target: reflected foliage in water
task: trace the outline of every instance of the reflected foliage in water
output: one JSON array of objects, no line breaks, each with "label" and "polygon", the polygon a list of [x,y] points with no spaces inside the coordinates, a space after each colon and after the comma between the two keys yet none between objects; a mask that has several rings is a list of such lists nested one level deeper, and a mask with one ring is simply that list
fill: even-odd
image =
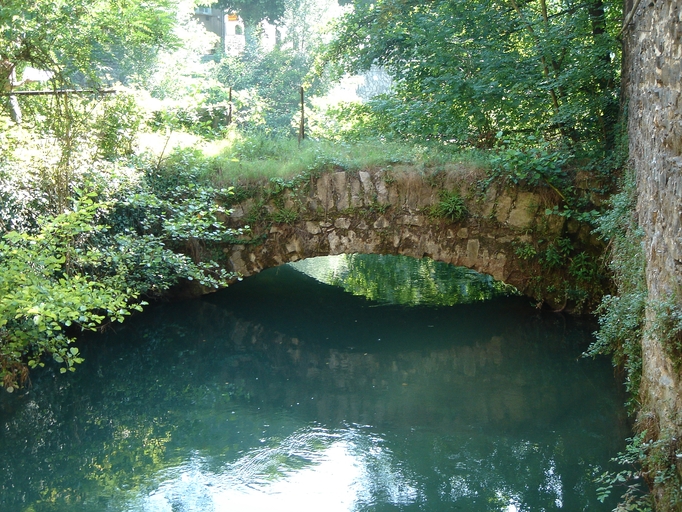
[{"label": "reflected foliage in water", "polygon": [[312,258],[288,264],[295,269],[326,284],[342,287],[345,291],[381,303],[409,305],[450,306],[457,304],[465,304],[487,300],[497,297],[514,295],[518,293],[514,287],[495,280],[490,276],[462,267],[457,267],[427,258],[417,259],[405,256],[386,255],[342,254],[334,256]]},{"label": "reflected foliage in water", "polygon": [[202,300],[158,306],[124,325],[118,332],[84,338],[80,346],[86,361],[74,375],[64,376],[52,368],[36,374],[32,387],[18,395],[3,394],[0,399],[0,510],[17,511],[301,511],[465,510],[470,511],[611,510],[597,502],[593,478],[621,448],[628,429],[621,412],[623,399],[613,380],[609,363],[578,358],[592,328],[562,317],[537,313],[518,297],[454,308],[371,307],[369,303],[285,267],[266,272]]}]

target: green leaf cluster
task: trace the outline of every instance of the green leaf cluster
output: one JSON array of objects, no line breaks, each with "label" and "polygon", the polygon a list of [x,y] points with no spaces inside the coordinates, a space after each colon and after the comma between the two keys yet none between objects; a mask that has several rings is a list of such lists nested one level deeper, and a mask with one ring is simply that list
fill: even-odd
[{"label": "green leaf cluster", "polygon": [[[71,346],[78,331],[99,329],[112,322],[121,322],[133,312],[141,310],[146,298],[159,296],[182,278],[213,288],[224,286],[233,276],[203,254],[206,245],[235,237],[240,232],[225,228],[222,222],[230,212],[219,204],[226,201],[232,189],[215,189],[195,182],[197,170],[190,167],[184,174],[173,168],[162,170],[138,158],[137,169],[127,169],[132,176],[120,182],[111,168],[94,169],[80,178],[85,180],[84,189],[74,188],[69,208],[61,214],[46,213],[35,221],[35,228],[28,230],[7,230],[0,240],[0,384],[11,392],[28,379],[28,369],[43,365],[50,358],[60,365],[63,372],[72,371],[82,359],[77,348]],[[174,162],[184,160],[181,155],[168,160]],[[18,184],[2,182],[9,188]]]},{"label": "green leaf cluster", "polygon": [[548,186],[564,197],[561,190],[567,186],[568,178],[564,169],[571,156],[570,151],[550,148],[546,143],[532,148],[525,148],[509,147],[497,153],[491,160],[491,179],[504,178],[514,184],[534,188],[544,185]]},{"label": "green leaf cluster", "polygon": [[[2,57],[20,69],[26,64],[55,73],[57,79],[64,84],[79,84],[98,85],[114,78],[120,81],[126,81],[134,76],[149,72],[160,49],[171,47],[177,42],[172,30],[176,22],[176,5],[170,0],[131,1],[108,0],[36,0],[29,2],[21,0],[5,0],[0,5],[0,45]],[[7,80],[7,76],[0,76],[0,87],[3,80]]]},{"label": "green leaf cluster", "polygon": [[612,196],[610,209],[599,218],[597,231],[610,246],[611,250],[610,270],[617,289],[617,294],[604,296],[597,310],[600,328],[595,334],[596,339],[586,351],[586,355],[611,354],[615,366],[624,368],[626,375],[625,385],[631,396],[631,407],[637,399],[641,380],[642,354],[641,340],[643,335],[647,297],[647,289],[645,277],[645,258],[642,243],[643,233],[635,218],[636,186],[633,175],[625,175],[621,192]]},{"label": "green leaf cluster", "polygon": [[440,200],[429,209],[428,214],[432,217],[437,218],[437,217],[449,219],[453,221],[459,221],[463,219],[469,214],[465,202],[458,190],[454,190],[450,191],[446,190],[441,190],[439,196]]},{"label": "green leaf cluster", "polygon": [[97,329],[106,320],[121,321],[134,310],[140,310],[144,302],[137,302],[139,291],[127,284],[125,266],[113,267],[111,252],[99,247],[95,240],[106,228],[96,222],[98,212],[111,206],[93,202],[90,196],[74,203],[73,210],[49,219],[43,219],[36,235],[12,231],[5,234],[0,242],[0,382],[10,392],[26,379],[25,360],[31,368],[44,364],[41,360],[45,355],[51,355],[56,362],[63,365],[61,371],[73,371],[75,365],[82,361],[77,348],[68,346],[74,341],[69,328],[74,327],[89,330]]},{"label": "green leaf cluster", "polygon": [[561,139],[573,145],[607,148],[613,144],[613,131],[618,111],[619,44],[615,37],[620,24],[621,3],[610,0],[591,0],[580,3],[564,0],[531,2],[476,0],[419,2],[415,0],[380,0],[373,2],[355,1],[353,10],[338,23],[336,36],[327,49],[326,59],[337,63],[345,73],[367,70],[374,65],[384,66],[394,79],[392,92],[369,103],[373,112],[389,130],[386,134],[404,137],[433,138],[486,147],[493,145],[500,130],[508,136],[538,133],[545,139]]}]

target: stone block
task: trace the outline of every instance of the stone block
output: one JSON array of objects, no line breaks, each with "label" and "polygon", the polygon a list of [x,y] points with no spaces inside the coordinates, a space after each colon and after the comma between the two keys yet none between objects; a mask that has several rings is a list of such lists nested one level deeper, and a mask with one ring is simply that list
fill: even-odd
[{"label": "stone block", "polygon": [[377,201],[381,204],[389,204],[389,199],[388,190],[386,185],[380,175],[377,179],[376,183],[377,197]]},{"label": "stone block", "polygon": [[478,239],[472,239],[467,241],[466,255],[467,259],[474,263],[478,258],[478,254],[480,247],[480,243]]},{"label": "stone block", "polygon": [[365,171],[360,171],[359,176],[362,186],[364,190],[365,199],[367,204],[371,203],[374,199],[374,195],[376,194],[376,189],[372,181],[370,173]]},{"label": "stone block", "polygon": [[329,254],[334,255],[340,254],[344,252],[342,246],[342,240],[334,230],[328,234],[329,249],[330,247]]},{"label": "stone block", "polygon": [[507,223],[512,226],[518,228],[525,228],[529,227],[533,224],[539,203],[539,196],[533,193],[527,192],[520,192],[517,197],[514,206],[511,210],[507,219]]},{"label": "stone block", "polygon": [[403,206],[405,197],[401,202],[401,196],[399,188],[395,182],[387,186],[388,192],[388,203],[395,206]]},{"label": "stone block", "polygon": [[294,253],[298,253],[302,252],[302,247],[301,240],[297,237],[295,237],[291,239],[285,244],[286,249],[289,254]]},{"label": "stone block", "polygon": [[495,210],[495,217],[499,223],[504,223],[507,221],[513,202],[511,197],[503,193],[498,199],[496,203]]},{"label": "stone block", "polygon": [[239,275],[246,276],[250,275],[246,266],[246,264],[243,259],[241,251],[234,251],[230,257],[230,261],[231,265],[233,271],[239,274]]},{"label": "stone block", "polygon": [[391,225],[388,219],[384,216],[380,216],[374,223],[373,226],[375,229],[385,229],[389,227]]},{"label": "stone block", "polygon": [[480,207],[480,215],[484,218],[490,218],[493,214],[495,208],[497,193],[497,188],[493,184],[486,192],[485,199]]},{"label": "stone block", "polygon": [[309,234],[314,235],[321,233],[321,229],[320,228],[319,223],[312,222],[307,220],[305,224],[306,230]]},{"label": "stone block", "polygon": [[405,215],[400,218],[399,222],[403,225],[416,226],[420,227],[424,225],[425,221],[424,217],[420,215]]},{"label": "stone block", "polygon": [[336,198],[336,207],[339,211],[347,209],[349,206],[348,190],[346,178],[346,173],[342,171],[340,172],[336,172],[332,174],[332,179],[334,191]]},{"label": "stone block", "polygon": [[364,203],[362,195],[362,189],[360,180],[354,177],[350,182],[350,186],[351,196],[350,201],[351,207],[357,208],[358,207],[363,207]]},{"label": "stone block", "polygon": [[333,206],[333,197],[331,189],[331,175],[327,173],[323,173],[316,181],[316,194],[314,195],[318,198],[320,205],[326,210],[330,210]]},{"label": "stone block", "polygon": [[347,218],[336,218],[334,222],[334,227],[340,229],[347,229],[349,228],[351,224],[351,220]]}]

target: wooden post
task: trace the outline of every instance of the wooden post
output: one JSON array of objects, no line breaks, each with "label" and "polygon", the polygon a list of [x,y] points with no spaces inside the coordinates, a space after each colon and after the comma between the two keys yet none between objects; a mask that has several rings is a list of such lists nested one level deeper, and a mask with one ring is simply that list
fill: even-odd
[{"label": "wooden post", "polygon": [[305,138],[305,125],[304,118],[305,120],[304,101],[304,89],[301,85],[300,90],[301,114],[299,129],[298,140],[300,146],[301,141]]}]

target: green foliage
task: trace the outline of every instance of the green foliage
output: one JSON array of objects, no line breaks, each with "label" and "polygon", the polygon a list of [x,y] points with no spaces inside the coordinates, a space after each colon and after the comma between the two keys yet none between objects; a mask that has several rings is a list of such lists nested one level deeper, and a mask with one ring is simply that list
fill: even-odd
[{"label": "green foliage", "polygon": [[40,359],[47,353],[63,366],[61,371],[74,370],[74,365],[82,361],[76,348],[68,346],[74,340],[65,331],[72,325],[91,330],[101,325],[107,318],[113,321],[121,321],[133,310],[140,310],[143,303],[134,302],[140,291],[130,287],[126,281],[125,267],[112,268],[111,253],[101,250],[93,240],[107,228],[95,222],[97,211],[110,205],[94,203],[91,198],[86,197],[74,204],[72,211],[41,222],[39,233],[32,235],[14,232],[5,233],[0,245],[0,380],[7,390],[12,391],[27,378],[24,362],[27,357],[30,368],[43,364]]},{"label": "green foliage", "polygon": [[95,119],[93,128],[96,132],[96,141],[98,153],[98,157],[109,160],[132,155],[134,150],[134,144],[139,130],[143,121],[144,115],[134,96],[126,93],[119,93],[112,99],[105,102],[102,113]]},{"label": "green foliage", "polygon": [[251,208],[247,216],[246,221],[250,225],[256,225],[261,223],[268,222],[271,218],[270,213],[266,205],[266,200],[262,199],[258,199],[255,203]]},{"label": "green foliage", "polygon": [[642,245],[643,234],[635,219],[635,194],[636,186],[632,176],[627,176],[624,181],[622,191],[612,197],[610,209],[600,217],[597,232],[610,244],[611,256],[609,266],[613,280],[617,288],[617,295],[608,294],[604,296],[597,310],[600,328],[595,334],[596,338],[587,350],[585,355],[608,354],[612,356],[614,365],[625,369],[626,377],[625,385],[633,400],[637,399],[641,377],[641,348],[647,292],[644,269],[645,261]]},{"label": "green foliage", "polygon": [[[0,384],[12,391],[28,378],[27,370],[43,364],[46,356],[50,356],[67,371],[72,371],[81,360],[78,350],[71,345],[78,330],[94,330],[109,322],[120,321],[146,304],[140,298],[157,296],[184,278],[208,287],[224,286],[232,276],[202,255],[203,245],[233,237],[241,232],[226,229],[220,220],[230,213],[215,202],[225,202],[232,191],[215,189],[197,184],[197,174],[202,170],[191,167],[193,155],[181,152],[168,158],[169,167],[154,168],[151,163],[137,159],[138,168],[126,168],[127,174],[117,174],[113,165],[100,164],[74,175],[92,192],[86,193],[71,183],[74,198],[65,212],[54,216],[48,208],[33,209],[29,214],[35,216],[44,211],[43,217],[28,223],[30,230],[6,230],[0,243]],[[22,182],[5,181],[6,189],[16,194]],[[41,183],[32,185],[40,190]]]},{"label": "green foliage", "polygon": [[306,110],[313,109],[309,101],[311,96],[324,91],[325,81],[318,77],[311,81],[307,79],[313,64],[313,55],[297,52],[286,47],[277,47],[270,52],[260,52],[255,55],[246,54],[235,56],[225,56],[219,64],[218,75],[222,84],[233,89],[233,99],[234,107],[233,120],[240,128],[248,130],[260,130],[267,134],[277,133],[289,135],[296,133],[300,114],[300,87],[305,85]]},{"label": "green foliage", "polygon": [[334,141],[346,141],[353,142],[379,138],[393,140],[410,139],[414,133],[418,133],[414,128],[403,122],[400,113],[406,108],[404,102],[388,96],[379,96],[362,103],[350,102],[345,102],[330,106],[324,111],[324,115],[312,115],[310,130],[313,136]]},{"label": "green foliage", "polygon": [[[585,211],[581,211],[566,204],[561,207],[556,205],[551,209],[545,209],[545,215],[557,215],[569,219],[573,219],[581,223],[588,224],[592,226],[596,226],[600,217],[600,212],[594,209]],[[568,196],[566,199],[572,203],[576,202],[576,197],[572,196]]]},{"label": "green foliage", "polygon": [[[629,440],[625,450],[612,460],[629,468],[616,472],[606,471],[596,479],[603,486],[597,489],[599,498],[603,502],[613,491],[615,486],[626,487],[616,512],[627,511],[649,512],[656,510],[668,512],[677,511],[682,504],[682,483],[677,467],[677,462],[682,455],[678,438],[666,431],[658,433],[655,427],[650,432],[647,428]],[[656,488],[656,504],[647,488],[644,484]]]},{"label": "green foliage", "polygon": [[[176,42],[173,32],[175,21],[175,3],[169,0],[162,0],[121,2],[110,0],[39,0],[28,2],[21,0],[5,0],[0,6],[0,45],[2,57],[21,69],[25,64],[54,72],[58,81],[63,84],[84,82],[95,86],[106,80],[114,71],[120,81],[148,70],[154,62],[157,51],[161,48],[173,46]],[[0,75],[0,85],[8,77]]]},{"label": "green foliage", "polygon": [[598,256],[580,248],[585,246],[578,237],[565,233],[563,235],[546,239],[537,237],[531,242],[512,242],[515,256],[520,259],[528,275],[533,275],[528,282],[528,290],[543,302],[548,302],[554,309],[561,310],[567,307],[574,313],[581,313],[599,301],[608,285],[607,277],[602,270]]},{"label": "green foliage", "polygon": [[563,267],[566,263],[570,254],[573,250],[573,242],[568,238],[558,238],[556,241],[549,243],[542,256],[541,261],[544,266],[549,269],[554,269]]},{"label": "green foliage", "polygon": [[627,487],[621,497],[621,501],[615,511],[620,512],[632,511],[637,512],[650,512],[654,509],[651,497],[643,486],[642,477],[640,466],[646,458],[647,445],[645,439],[648,432],[644,431],[629,440],[625,451],[620,453],[613,461],[629,467],[618,472],[607,471],[598,476],[596,482],[602,486],[597,488],[598,500],[603,503],[612,493],[615,487]]},{"label": "green foliage", "polygon": [[440,200],[437,204],[431,206],[428,212],[430,216],[435,217],[446,218],[455,221],[459,221],[465,218],[468,214],[467,208],[463,198],[457,190],[447,191],[449,190],[441,190],[439,194]]},{"label": "green foliage", "polygon": [[[157,294],[175,284],[179,277],[198,280],[202,285],[217,287],[224,284],[229,276],[225,271],[213,272],[214,263],[196,264],[190,258],[167,248],[159,236],[117,233],[97,221],[116,212],[116,203],[95,203],[90,193],[74,203],[73,210],[42,222],[36,235],[14,232],[6,233],[0,243],[0,335],[0,378],[7,389],[11,391],[26,379],[24,363],[27,357],[30,368],[42,364],[41,359],[47,353],[71,372],[80,360],[77,349],[68,347],[74,338],[66,333],[69,328],[94,330],[107,321],[123,321],[133,310],[140,310],[145,303],[139,300],[140,294]],[[206,235],[206,227],[199,222],[198,229],[190,229],[189,222],[181,216],[189,212],[194,216],[193,204],[180,213],[181,222],[164,222],[163,235],[176,240],[187,236],[183,230],[187,229],[191,236]],[[139,199],[135,196],[126,206]],[[146,209],[150,201],[142,201]]]},{"label": "green foliage", "polygon": [[679,371],[682,366],[682,308],[680,307],[678,298],[674,295],[663,300],[659,300],[649,301],[649,306],[653,314],[653,318],[647,329],[647,335],[658,341],[663,347],[672,362],[675,369]]},{"label": "green foliage", "polygon": [[344,71],[368,70],[372,65],[384,66],[395,79],[390,97],[377,99],[364,114],[376,114],[375,122],[387,128],[384,132],[406,137],[435,138],[486,147],[495,143],[495,134],[539,134],[546,139],[561,139],[572,145],[611,148],[618,105],[618,71],[620,44],[614,36],[620,27],[621,7],[620,2],[596,0],[579,4],[565,1],[515,2],[504,4],[490,0],[439,1],[429,2],[381,0],[374,2],[355,1],[353,10],[340,21],[336,30],[337,36],[328,48],[326,59],[337,62]]},{"label": "green foliage", "polygon": [[296,222],[299,218],[299,214],[296,210],[285,208],[278,210],[274,212],[272,216],[272,220],[277,223],[292,224]]},{"label": "green foliage", "polygon": [[585,284],[599,282],[601,278],[598,262],[596,261],[594,257],[584,251],[572,257],[569,265],[568,272],[577,282]]},{"label": "green foliage", "polygon": [[526,186],[530,188],[536,188],[543,184],[550,187],[564,197],[561,191],[566,185],[567,177],[564,168],[571,157],[570,153],[564,149],[552,149],[546,145],[525,149],[509,148],[500,152],[493,157],[491,163],[491,179],[501,178],[509,181],[514,184]]},{"label": "green foliage", "polygon": [[387,212],[391,205],[388,203],[379,203],[375,198],[372,202],[369,207],[369,211],[383,215]]},{"label": "green foliage", "polygon": [[524,243],[520,243],[516,245],[514,249],[516,256],[524,260],[531,260],[537,256],[537,251],[534,245],[530,243]]}]

